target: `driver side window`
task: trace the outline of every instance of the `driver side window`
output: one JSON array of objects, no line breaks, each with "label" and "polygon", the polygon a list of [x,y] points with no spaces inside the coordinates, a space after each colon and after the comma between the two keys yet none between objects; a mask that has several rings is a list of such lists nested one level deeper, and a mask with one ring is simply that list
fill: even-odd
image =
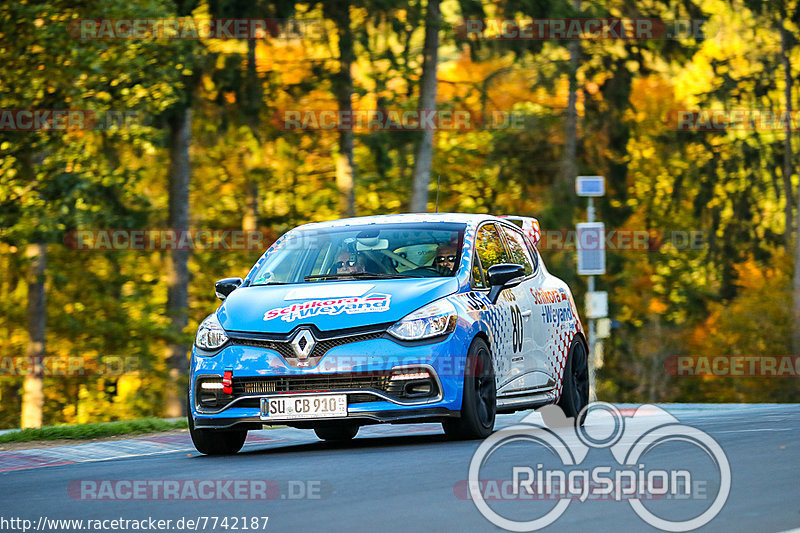
[{"label": "driver side window", "polygon": [[478,229],[476,239],[476,250],[483,272],[483,278],[486,284],[480,284],[480,279],[473,273],[474,282],[474,286],[484,288],[490,286],[488,275],[488,269],[492,266],[498,264],[511,262],[506,252],[502,239],[497,230],[495,224],[485,224]]},{"label": "driver side window", "polygon": [[502,230],[504,231],[512,259],[512,263],[523,265],[525,277],[533,273],[534,268],[522,233],[503,226]]}]

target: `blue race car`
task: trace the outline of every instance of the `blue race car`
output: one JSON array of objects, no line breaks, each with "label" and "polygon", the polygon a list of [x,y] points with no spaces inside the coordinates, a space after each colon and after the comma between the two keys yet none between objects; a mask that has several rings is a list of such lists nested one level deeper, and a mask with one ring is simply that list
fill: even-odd
[{"label": "blue race car", "polygon": [[276,424],[312,429],[324,440],[353,439],[361,425],[379,423],[441,422],[447,436],[456,439],[483,438],[492,432],[496,414],[558,402],[568,416],[576,417],[588,402],[587,343],[571,292],[565,283],[548,272],[536,248],[540,234],[538,222],[532,218],[458,214],[410,214],[357,218],[303,225],[283,235],[259,259],[245,279],[229,278],[216,282],[216,295],[225,302],[199,325],[192,353],[188,399],[191,437],[198,451],[207,454],[233,454],[243,446],[248,430]]}]

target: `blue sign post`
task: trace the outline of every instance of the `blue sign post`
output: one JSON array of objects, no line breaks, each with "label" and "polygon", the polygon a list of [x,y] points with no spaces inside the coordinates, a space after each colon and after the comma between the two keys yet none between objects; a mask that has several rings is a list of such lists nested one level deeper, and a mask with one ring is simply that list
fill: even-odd
[{"label": "blue sign post", "polygon": [[[595,298],[595,281],[594,276],[605,274],[605,239],[604,224],[595,222],[594,198],[605,196],[605,182],[603,176],[577,176],[576,181],[576,194],[580,197],[588,197],[587,216],[587,223],[577,224],[578,271],[579,275],[588,275],[588,289],[586,297],[587,302]],[[595,319],[601,317],[595,317],[593,312],[589,312],[587,316],[588,322],[588,333],[589,355],[588,359],[589,381],[589,401],[596,401],[595,376],[595,361],[597,337]]]}]

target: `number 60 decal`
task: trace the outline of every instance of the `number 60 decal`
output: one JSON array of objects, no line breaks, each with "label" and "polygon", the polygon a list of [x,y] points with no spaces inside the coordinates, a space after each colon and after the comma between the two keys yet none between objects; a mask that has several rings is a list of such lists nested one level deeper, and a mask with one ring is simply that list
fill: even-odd
[{"label": "number 60 decal", "polygon": [[512,352],[514,353],[522,351],[523,341],[524,336],[523,333],[523,321],[521,312],[519,306],[515,304],[511,306],[512,334]]}]

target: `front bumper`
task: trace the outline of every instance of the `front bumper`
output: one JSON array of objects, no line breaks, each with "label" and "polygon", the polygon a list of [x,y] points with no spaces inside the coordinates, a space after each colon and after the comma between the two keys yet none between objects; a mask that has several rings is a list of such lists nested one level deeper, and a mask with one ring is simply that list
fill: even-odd
[{"label": "front bumper", "polygon": [[[377,423],[411,423],[436,422],[444,418],[460,417],[460,413],[441,407],[425,407],[425,408],[384,411],[373,411],[349,413],[347,418],[333,418],[296,420],[275,422],[277,424],[298,427],[310,427],[321,422],[352,421],[362,425]],[[264,425],[270,424],[256,416],[226,417],[227,418],[199,416],[195,418],[195,428],[200,429],[225,429],[238,428],[259,429]]]},{"label": "front bumper", "polygon": [[[273,421],[260,418],[260,397],[308,392],[317,394],[334,393],[348,395],[348,415],[337,420],[353,420],[360,424],[387,422],[396,423],[439,420],[460,415],[465,363],[468,341],[458,329],[442,339],[420,343],[405,343],[394,340],[387,334],[365,340],[332,347],[310,367],[298,368],[276,349],[230,343],[211,357],[201,355],[195,347],[192,353],[190,392],[190,407],[196,428],[221,428],[239,427],[256,428],[266,424],[284,424],[298,427],[313,426],[315,419]],[[435,390],[428,396],[417,398],[402,398],[386,383],[393,370],[425,368],[432,377]],[[198,384],[202,380],[222,379],[226,371],[231,371],[233,394],[224,396],[225,400],[210,407],[200,402]],[[318,420],[331,421],[338,419],[326,418]]]}]

